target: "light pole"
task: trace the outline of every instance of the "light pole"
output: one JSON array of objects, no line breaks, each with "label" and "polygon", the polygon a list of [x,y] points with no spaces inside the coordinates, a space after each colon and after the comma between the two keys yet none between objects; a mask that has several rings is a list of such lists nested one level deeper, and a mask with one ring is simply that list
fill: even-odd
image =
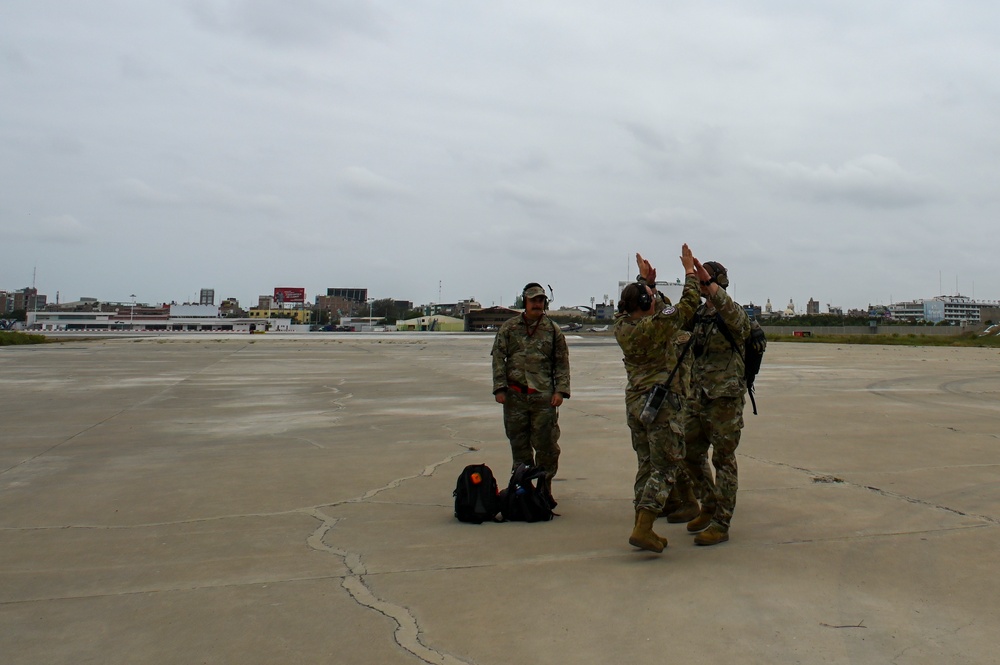
[{"label": "light pole", "polygon": [[374,298],[368,298],[369,310],[369,330],[372,331],[374,327],[372,321],[373,316],[372,311],[374,300]]},{"label": "light pole", "polygon": [[134,310],[136,302],[136,295],[131,293],[132,305],[130,311],[130,330],[134,329],[133,328],[134,316]]}]

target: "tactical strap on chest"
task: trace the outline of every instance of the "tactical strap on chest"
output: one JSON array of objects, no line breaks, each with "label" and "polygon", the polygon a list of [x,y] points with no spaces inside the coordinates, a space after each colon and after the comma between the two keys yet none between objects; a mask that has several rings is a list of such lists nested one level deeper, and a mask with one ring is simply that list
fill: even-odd
[{"label": "tactical strap on chest", "polygon": [[665,385],[669,388],[671,386],[674,376],[679,369],[687,352],[692,345],[695,335],[692,334],[689,338],[682,350],[673,369],[669,375],[664,385]]},{"label": "tactical strap on chest", "polygon": [[715,322],[719,330],[722,334],[725,337],[732,347],[734,352],[738,353],[745,361],[744,353],[737,344],[732,334],[721,315],[717,311],[715,314]]}]

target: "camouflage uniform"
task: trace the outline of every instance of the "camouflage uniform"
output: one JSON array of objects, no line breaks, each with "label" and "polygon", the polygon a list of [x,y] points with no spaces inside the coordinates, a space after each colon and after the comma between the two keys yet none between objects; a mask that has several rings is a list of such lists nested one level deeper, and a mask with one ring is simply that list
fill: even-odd
[{"label": "camouflage uniform", "polygon": [[[735,507],[738,485],[736,451],[744,423],[743,412],[746,388],[743,357],[718,328],[724,323],[740,350],[750,333],[750,320],[741,306],[730,298],[726,291],[721,288],[710,299],[716,313],[709,312],[704,304],[699,308],[693,326],[694,343],[693,394],[689,403],[689,417],[686,424],[687,468],[705,510],[715,509],[713,522],[728,531]],[[712,464],[715,468],[715,478],[713,482],[707,454],[709,446],[713,447]]]},{"label": "camouflage uniform", "polygon": [[570,397],[570,374],[568,349],[563,331],[544,314],[535,325],[528,322],[522,314],[505,321],[497,333],[492,351],[493,381],[493,393],[507,391],[503,407],[505,432],[510,442],[514,469],[520,462],[545,467],[547,480],[551,481],[557,471],[560,451],[559,442],[558,409],[550,404],[554,392],[561,393],[565,399]]},{"label": "camouflage uniform", "polygon": [[[658,311],[654,315],[632,320],[628,314],[617,314],[614,326],[616,339],[622,350],[628,381],[625,395],[627,422],[638,461],[638,467],[634,487],[636,509],[660,512],[675,481],[684,457],[683,413],[665,400],[655,420],[647,426],[639,420],[648,392],[657,384],[666,382],[678,360],[688,336],[679,333],[692,315],[699,302],[698,281],[695,276],[687,276],[681,300],[676,307],[666,305],[662,300],[654,304]],[[689,393],[691,376],[689,362],[685,362],[675,375],[669,387],[683,401]]]}]

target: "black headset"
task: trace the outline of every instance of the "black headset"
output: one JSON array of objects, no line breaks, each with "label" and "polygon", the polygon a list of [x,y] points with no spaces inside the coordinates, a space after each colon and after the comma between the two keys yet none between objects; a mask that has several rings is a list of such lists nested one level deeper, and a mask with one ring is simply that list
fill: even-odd
[{"label": "black headset", "polygon": [[[535,287],[544,289],[541,284],[533,282],[525,285],[522,291],[522,303],[526,308],[526,303],[528,298],[526,296],[526,291],[531,288]],[[544,299],[544,308],[547,309],[549,304],[549,299],[548,295],[543,294]]]},{"label": "black headset", "polygon": [[652,304],[652,297],[646,289],[646,285],[640,282],[636,282],[636,284],[639,288],[639,293],[637,297],[637,304],[640,310],[644,311],[648,311]]}]

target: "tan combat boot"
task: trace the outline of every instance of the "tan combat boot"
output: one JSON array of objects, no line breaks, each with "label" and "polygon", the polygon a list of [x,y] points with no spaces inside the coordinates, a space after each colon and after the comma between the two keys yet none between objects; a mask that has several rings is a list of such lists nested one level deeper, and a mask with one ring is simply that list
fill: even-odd
[{"label": "tan combat boot", "polygon": [[692,485],[688,482],[679,482],[674,486],[678,493],[679,501],[675,509],[666,515],[668,523],[683,523],[691,521],[697,518],[700,512],[700,506],[694,492]]},{"label": "tan combat boot", "polygon": [[681,507],[682,503],[678,490],[678,484],[675,483],[671,489],[664,506],[660,512],[658,517],[666,517]]},{"label": "tan combat boot", "polygon": [[725,542],[729,540],[728,529],[713,522],[709,527],[697,535],[694,540],[696,545],[705,546],[713,545]]},{"label": "tan combat boot", "polygon": [[713,519],[715,510],[714,507],[708,507],[703,505],[699,514],[687,524],[687,529],[689,533],[697,533],[706,529]]},{"label": "tan combat boot", "polygon": [[[668,543],[667,538],[659,535],[654,532],[654,534],[662,543],[665,548]],[[635,515],[635,520],[634,525],[638,525],[639,514],[640,510],[636,510]],[[663,512],[661,511],[660,515],[662,516]]]},{"label": "tan combat boot", "polygon": [[653,524],[658,515],[657,511],[643,509],[638,511],[636,522],[629,540],[630,545],[652,552],[661,553],[665,546],[664,539],[660,538],[652,529]]}]

